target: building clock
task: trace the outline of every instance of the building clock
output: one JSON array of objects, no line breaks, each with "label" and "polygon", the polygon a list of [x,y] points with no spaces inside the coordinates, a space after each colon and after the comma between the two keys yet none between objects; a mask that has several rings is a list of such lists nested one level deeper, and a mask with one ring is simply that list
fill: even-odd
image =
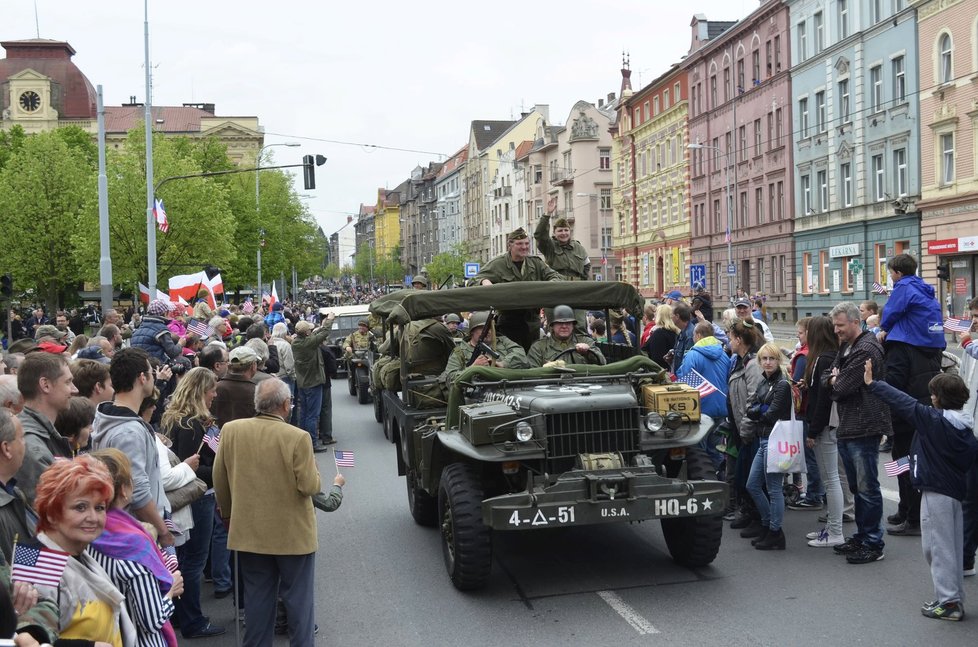
[{"label": "building clock", "polygon": [[27,112],[33,112],[39,109],[41,105],[41,99],[37,92],[31,91],[26,91],[21,94],[19,98],[19,102],[22,109]]}]

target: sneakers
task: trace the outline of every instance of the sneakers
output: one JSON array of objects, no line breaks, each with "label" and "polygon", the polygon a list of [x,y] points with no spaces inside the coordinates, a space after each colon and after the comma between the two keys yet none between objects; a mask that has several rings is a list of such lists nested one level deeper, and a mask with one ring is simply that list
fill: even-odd
[{"label": "sneakers", "polygon": [[816,499],[812,499],[804,497],[795,502],[786,504],[788,509],[795,510],[821,510],[825,505],[820,501]]},{"label": "sneakers", "polygon": [[[851,523],[855,522],[855,517],[853,513],[843,513],[842,518],[843,523]],[[820,523],[827,523],[827,513],[819,515],[817,521]]]},{"label": "sneakers", "polygon": [[909,521],[905,521],[897,526],[887,527],[887,534],[895,536],[921,536],[921,530],[919,524],[914,524]]},{"label": "sneakers", "polygon": [[975,563],[972,562],[971,564],[965,564],[963,570],[963,577],[975,576],[976,572]]},{"label": "sneakers", "polygon": [[806,539],[813,540],[811,539],[816,539],[823,535],[823,534],[827,534],[827,530],[824,527],[820,529],[806,534]]},{"label": "sneakers", "polygon": [[884,554],[881,548],[877,548],[866,546],[861,546],[858,550],[848,553],[845,560],[850,564],[862,564],[880,561],[884,558]]},{"label": "sneakers", "polygon": [[855,552],[859,550],[863,547],[861,542],[854,538],[850,537],[841,544],[834,546],[833,550],[836,554],[847,555]]},{"label": "sneakers", "polygon": [[906,518],[899,512],[886,516],[887,523],[893,525],[899,525],[905,522]]},{"label": "sneakers", "polygon": [[939,603],[935,601],[926,604],[921,608],[921,612],[925,617],[951,621],[961,621],[964,617],[964,610],[958,602],[951,602]]},{"label": "sneakers", "polygon": [[829,534],[827,530],[823,529],[814,537],[810,536],[817,533],[809,533],[808,537],[809,537],[808,545],[812,547],[833,547],[841,545],[846,542],[844,536],[840,535],[833,536]]},{"label": "sneakers", "polygon": [[776,531],[771,531],[769,530],[762,540],[755,544],[754,543],[754,548],[758,550],[768,551],[769,550],[785,550],[786,546],[786,539],[783,530],[780,529]]}]

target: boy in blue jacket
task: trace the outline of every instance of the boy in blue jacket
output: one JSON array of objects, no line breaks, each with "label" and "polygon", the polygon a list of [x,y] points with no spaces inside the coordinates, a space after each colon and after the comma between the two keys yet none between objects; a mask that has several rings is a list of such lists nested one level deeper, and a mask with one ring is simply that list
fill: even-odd
[{"label": "boy in blue jacket", "polygon": [[945,620],[958,621],[964,618],[963,559],[963,523],[961,503],[966,491],[966,476],[973,466],[978,455],[978,442],[973,433],[974,421],[971,415],[961,410],[969,399],[969,388],[959,376],[941,373],[932,378],[928,386],[933,407],[920,404],[916,399],[894,388],[885,382],[873,380],[872,361],[866,360],[864,381],[871,393],[890,406],[893,413],[914,424],[916,432],[908,458],[912,483],[922,494],[920,515],[923,553],[930,567],[937,600],[921,607],[923,616]]}]

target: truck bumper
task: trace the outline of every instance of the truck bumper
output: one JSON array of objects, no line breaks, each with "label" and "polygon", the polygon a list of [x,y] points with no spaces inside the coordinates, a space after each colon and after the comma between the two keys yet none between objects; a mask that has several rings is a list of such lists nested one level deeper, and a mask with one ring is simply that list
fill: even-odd
[{"label": "truck bumper", "polygon": [[650,467],[624,469],[576,471],[565,473],[551,486],[532,486],[526,491],[493,497],[482,502],[483,524],[497,530],[528,530],[546,527],[556,527],[654,519],[720,515],[728,503],[729,493],[727,484],[719,481],[685,481],[661,476]]}]

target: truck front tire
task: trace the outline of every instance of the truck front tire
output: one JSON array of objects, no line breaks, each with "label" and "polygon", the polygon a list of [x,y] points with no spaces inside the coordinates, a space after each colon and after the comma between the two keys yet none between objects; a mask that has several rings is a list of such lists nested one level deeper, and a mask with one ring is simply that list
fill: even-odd
[{"label": "truck front tire", "polygon": [[472,590],[484,588],[490,575],[492,558],[490,529],[483,524],[481,511],[484,494],[478,469],[474,466],[463,463],[454,463],[444,469],[441,476],[438,495],[438,519],[440,526],[443,552],[446,568],[454,586],[460,590]]}]

